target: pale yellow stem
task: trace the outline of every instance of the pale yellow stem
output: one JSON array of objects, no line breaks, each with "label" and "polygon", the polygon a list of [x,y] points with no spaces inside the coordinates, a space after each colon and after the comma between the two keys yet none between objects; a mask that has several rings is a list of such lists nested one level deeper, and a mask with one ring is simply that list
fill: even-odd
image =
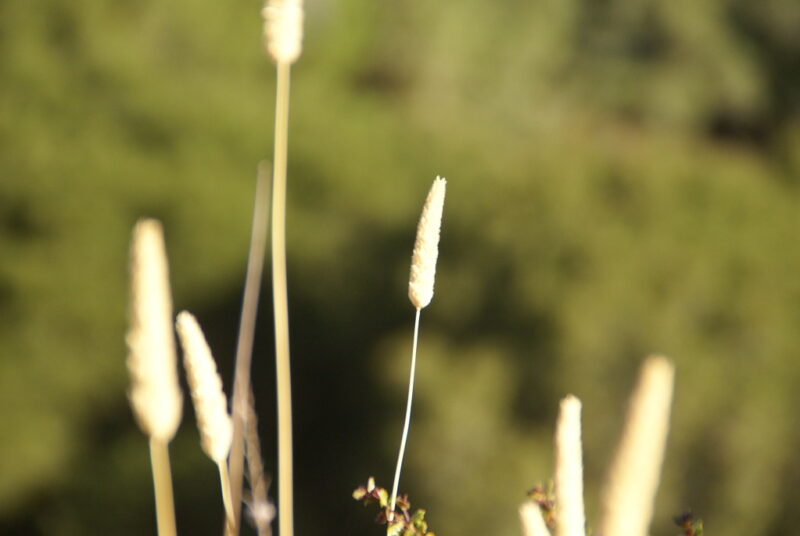
[{"label": "pale yellow stem", "polygon": [[176,528],[172,482],[168,446],[167,442],[152,438],[149,443],[155,494],[158,534],[160,536],[176,536]]},{"label": "pale yellow stem", "polygon": [[293,491],[292,416],[288,305],[285,232],[286,206],[286,190],[290,73],[290,63],[285,61],[277,62],[277,84],[272,207],[272,271],[274,318],[276,353],[277,406],[278,420],[278,512],[279,536],[293,536]]},{"label": "pale yellow stem", "polygon": [[225,533],[229,536],[236,530],[234,518],[234,514],[231,496],[231,490],[229,474],[227,464],[224,460],[216,465],[218,465],[223,502],[226,519],[226,526]]}]

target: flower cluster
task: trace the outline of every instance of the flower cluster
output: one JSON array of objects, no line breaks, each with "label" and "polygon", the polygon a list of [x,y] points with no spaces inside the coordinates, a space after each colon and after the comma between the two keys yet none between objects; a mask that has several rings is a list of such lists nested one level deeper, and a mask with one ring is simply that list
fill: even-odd
[{"label": "flower cluster", "polygon": [[434,532],[429,532],[427,523],[425,519],[425,510],[419,508],[411,514],[411,506],[407,495],[397,496],[395,511],[390,511],[389,502],[389,494],[386,489],[376,486],[374,478],[370,477],[366,485],[358,487],[352,494],[353,498],[359,501],[363,501],[364,505],[377,504],[379,508],[379,512],[376,518],[376,523],[387,526],[387,536],[435,536]]},{"label": "flower cluster", "polygon": [[683,535],[688,536],[703,536],[703,521],[700,519],[696,519],[694,515],[690,510],[674,518],[674,522],[683,530]]},{"label": "flower cluster", "polygon": [[527,493],[528,498],[538,505],[542,513],[545,522],[548,529],[555,530],[556,522],[556,505],[554,483],[549,481],[546,490],[543,485],[538,484]]}]

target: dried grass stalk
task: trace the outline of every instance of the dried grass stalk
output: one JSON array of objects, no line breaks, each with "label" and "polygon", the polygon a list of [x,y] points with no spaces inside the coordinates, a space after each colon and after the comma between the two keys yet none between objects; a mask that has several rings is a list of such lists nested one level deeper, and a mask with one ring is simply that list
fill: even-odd
[{"label": "dried grass stalk", "polygon": [[215,463],[225,463],[230,449],[232,437],[232,422],[227,410],[227,401],[214,359],[201,329],[195,317],[184,310],[177,317],[176,325],[183,350],[184,361],[201,439],[201,448]]},{"label": "dried grass stalk", "polygon": [[556,461],[555,468],[555,489],[558,512],[556,519],[556,536],[585,536],[585,519],[583,497],[583,480],[581,430],[581,403],[579,399],[570,395],[561,401],[555,440]]},{"label": "dried grass stalk", "polygon": [[247,462],[248,478],[250,483],[251,495],[248,505],[250,516],[255,524],[259,536],[271,536],[271,523],[275,516],[275,508],[268,498],[267,491],[269,487],[269,481],[265,475],[261,453],[261,447],[258,432],[258,419],[255,410],[255,400],[251,389],[249,396],[248,410],[245,440],[245,457]]},{"label": "dried grass stalk", "polygon": [[435,275],[441,224],[446,187],[446,180],[438,176],[434,181],[424,205],[418,225],[416,239],[412,256],[408,294],[411,302],[418,310],[426,307],[431,301],[433,296]]},{"label": "dried grass stalk", "polygon": [[631,398],[623,434],[614,459],[602,499],[602,513],[599,533],[605,536],[646,536],[652,516],[653,505],[658,485],[669,425],[670,409],[673,389],[674,367],[668,359],[660,356],[647,358],[642,368],[637,386]]},{"label": "dried grass stalk", "polygon": [[248,254],[247,267],[236,350],[233,400],[232,404],[233,416],[233,437],[229,459],[229,472],[234,522],[232,533],[238,535],[242,500],[243,467],[244,459],[244,438],[247,415],[247,394],[250,389],[250,372],[259,298],[261,287],[268,233],[267,228],[269,219],[270,181],[269,166],[267,162],[261,162],[258,167],[256,186],[251,224],[251,238]]},{"label": "dried grass stalk", "polygon": [[519,514],[524,536],[550,536],[541,512],[539,505],[532,501],[527,501],[519,507]]},{"label": "dried grass stalk", "polygon": [[177,361],[172,324],[172,305],[168,275],[168,268],[162,228],[158,221],[146,219],[138,222],[134,228],[130,253],[131,274],[130,326],[126,338],[128,349],[127,365],[131,378],[129,397],[138,424],[149,437],[167,443],[173,438],[179,425],[182,412],[182,396],[178,382]]},{"label": "dried grass stalk", "polygon": [[266,50],[276,63],[293,63],[300,57],[302,47],[304,10],[301,0],[268,0],[262,11],[262,15],[264,19],[264,34]]}]

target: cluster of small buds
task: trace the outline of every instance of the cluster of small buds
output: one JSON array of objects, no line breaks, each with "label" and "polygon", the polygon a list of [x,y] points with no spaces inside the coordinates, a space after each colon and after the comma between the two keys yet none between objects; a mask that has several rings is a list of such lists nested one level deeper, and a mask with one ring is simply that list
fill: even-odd
[{"label": "cluster of small buds", "polygon": [[395,512],[390,512],[389,499],[389,494],[386,489],[376,486],[374,478],[370,477],[366,485],[357,488],[352,495],[355,500],[362,501],[365,506],[372,504],[378,505],[379,511],[375,521],[379,524],[387,526],[387,536],[435,536],[434,532],[429,532],[425,518],[426,510],[418,509],[411,514],[411,506],[407,495],[398,496],[396,500],[396,508]]},{"label": "cluster of small buds", "polygon": [[548,529],[554,530],[556,523],[556,501],[555,496],[554,483],[550,480],[546,489],[543,485],[538,484],[527,493],[528,498],[538,505],[541,511]]},{"label": "cluster of small buds", "polygon": [[680,527],[683,531],[683,536],[703,536],[703,521],[700,519],[696,519],[694,515],[691,511],[689,511],[677,516],[673,519],[676,525]]}]

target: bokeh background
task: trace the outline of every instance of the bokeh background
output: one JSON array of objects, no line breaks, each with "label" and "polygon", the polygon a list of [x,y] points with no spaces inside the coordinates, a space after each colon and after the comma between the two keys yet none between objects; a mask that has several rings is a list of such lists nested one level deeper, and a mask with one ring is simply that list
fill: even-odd
[{"label": "bokeh background", "polygon": [[[652,534],[675,535],[671,517],[691,508],[703,519],[710,534],[797,535],[800,524],[800,160],[800,4],[795,0],[436,0],[308,0],[304,54],[293,72],[288,230],[296,438],[297,535],[376,535],[382,532],[349,493],[370,475],[390,485],[402,420],[412,323],[406,292],[408,265],[420,205],[436,173],[449,178],[436,296],[423,316],[417,398],[402,486],[438,533],[464,536],[518,534],[516,508],[528,489],[551,476],[553,430],[559,398],[573,392],[584,401],[586,486],[590,522],[639,363],[652,351],[670,355],[678,366],[673,422]],[[131,225],[143,215],[165,222],[176,307],[199,315],[229,388],[257,161],[271,157],[274,69],[261,52],[259,3],[204,0],[5,0],[0,3],[0,533],[7,535],[141,535],[155,532],[147,443],[133,422],[126,400],[125,331],[127,251]],[[189,403],[172,452],[180,533],[217,535],[223,519],[214,465],[203,456]],[[275,472],[271,317],[268,291],[261,308],[254,372],[267,469]]]}]

